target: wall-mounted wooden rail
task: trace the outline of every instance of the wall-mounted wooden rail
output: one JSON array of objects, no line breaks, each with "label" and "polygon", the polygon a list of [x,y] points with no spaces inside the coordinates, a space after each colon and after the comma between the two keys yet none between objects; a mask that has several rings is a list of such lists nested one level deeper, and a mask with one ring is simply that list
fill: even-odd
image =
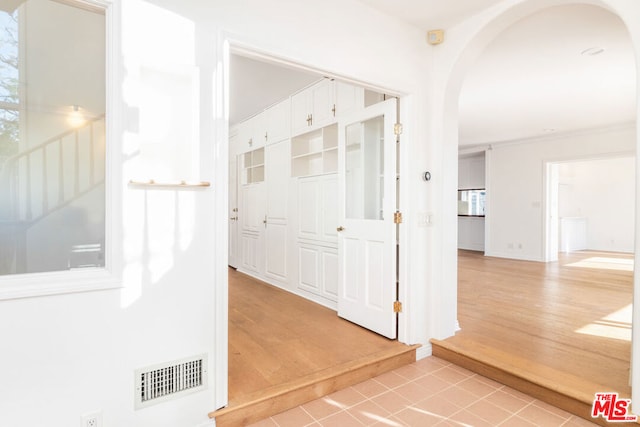
[{"label": "wall-mounted wooden rail", "polygon": [[130,180],[128,184],[130,188],[141,189],[194,189],[205,188],[210,187],[210,182],[204,181],[199,181],[195,182],[189,181],[176,181],[170,182],[156,181],[152,179],[146,181],[140,181]]}]

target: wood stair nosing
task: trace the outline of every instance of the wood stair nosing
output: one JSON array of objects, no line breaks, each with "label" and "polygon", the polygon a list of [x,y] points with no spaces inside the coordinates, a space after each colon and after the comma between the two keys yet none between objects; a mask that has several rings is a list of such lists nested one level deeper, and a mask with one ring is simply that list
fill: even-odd
[{"label": "wood stair nosing", "polygon": [[[613,391],[584,379],[521,359],[516,356],[504,354],[493,348],[483,348],[482,344],[474,343],[475,349],[471,350],[468,346],[460,346],[447,341],[431,339],[433,355],[505,385],[546,403],[564,410],[577,416],[603,426],[615,425],[607,422],[602,418],[591,418],[591,412],[595,391]],[[569,383],[575,385],[574,387],[566,385]],[[584,390],[594,390],[594,394],[590,392]]]},{"label": "wood stair nosing", "polygon": [[217,427],[246,425],[298,406],[313,400],[411,363],[415,362],[417,345],[409,346],[401,352],[397,350],[387,350],[360,360],[352,362],[318,372],[289,383],[272,387],[244,398],[242,402],[234,403],[225,408],[209,413],[209,418],[215,418]]}]

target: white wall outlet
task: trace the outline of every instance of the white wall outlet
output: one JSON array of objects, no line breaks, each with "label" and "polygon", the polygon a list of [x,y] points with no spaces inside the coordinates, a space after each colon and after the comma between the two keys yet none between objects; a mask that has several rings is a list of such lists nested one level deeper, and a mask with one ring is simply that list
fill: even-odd
[{"label": "white wall outlet", "polygon": [[95,412],[89,413],[82,415],[81,420],[81,427],[103,427],[102,420],[102,413],[100,410]]}]

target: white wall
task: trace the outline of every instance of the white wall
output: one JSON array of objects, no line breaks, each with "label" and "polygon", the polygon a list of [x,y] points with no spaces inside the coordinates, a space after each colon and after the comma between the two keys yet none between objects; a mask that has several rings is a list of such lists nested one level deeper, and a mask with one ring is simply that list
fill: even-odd
[{"label": "white wall", "polygon": [[545,140],[494,146],[488,166],[490,179],[491,195],[489,201],[489,213],[487,219],[489,236],[486,254],[492,256],[539,261],[544,261],[544,233],[546,162],[565,161],[620,153],[626,155],[635,151],[635,129],[627,128],[603,133],[599,132],[554,138]]},{"label": "white wall", "polygon": [[[404,116],[406,142],[409,152],[418,159],[407,165],[407,182],[422,184],[416,171],[424,169],[423,137],[417,119],[424,115],[426,54],[423,34],[374,12],[353,1],[228,0],[215,2],[129,0],[122,2],[121,32],[116,26],[113,62],[107,68],[115,73],[111,136],[110,183],[116,189],[107,206],[114,211],[110,223],[117,246],[115,262],[122,267],[122,289],[0,301],[1,359],[4,367],[0,392],[0,426],[63,427],[79,425],[81,413],[102,409],[105,426],[193,427],[207,421],[207,413],[226,401],[225,393],[215,393],[214,384],[226,382],[226,365],[214,365],[226,351],[226,308],[227,129],[224,84],[223,43],[226,38],[316,68],[408,94]],[[209,387],[206,391],[136,411],[133,407],[133,373],[136,368],[206,352],[210,355]],[[200,179],[212,182],[212,188],[195,191],[138,190],[127,187],[129,179]],[[428,342],[427,322],[418,323],[403,329],[413,342]],[[426,210],[424,195],[407,202],[407,211]],[[424,289],[423,271],[410,277]],[[424,229],[414,239],[424,238]],[[412,239],[405,254],[411,252]]]},{"label": "white wall", "polygon": [[563,163],[559,164],[559,184],[561,189],[559,200],[559,217],[580,217],[586,219],[586,249],[608,251],[633,252],[634,248],[635,165],[635,158],[631,157],[617,158]]}]

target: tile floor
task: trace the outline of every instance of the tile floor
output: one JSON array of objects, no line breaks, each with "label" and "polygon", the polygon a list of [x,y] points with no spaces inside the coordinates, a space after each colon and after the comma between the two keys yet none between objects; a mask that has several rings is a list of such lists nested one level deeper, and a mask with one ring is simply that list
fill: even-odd
[{"label": "tile floor", "polygon": [[594,424],[486,378],[435,357],[428,357],[417,362],[271,417],[256,423],[251,427],[266,427],[337,426],[341,427],[360,426],[398,427],[403,426],[467,426],[479,427],[506,426],[510,427],[541,426],[547,427],[562,426],[593,426]]}]

